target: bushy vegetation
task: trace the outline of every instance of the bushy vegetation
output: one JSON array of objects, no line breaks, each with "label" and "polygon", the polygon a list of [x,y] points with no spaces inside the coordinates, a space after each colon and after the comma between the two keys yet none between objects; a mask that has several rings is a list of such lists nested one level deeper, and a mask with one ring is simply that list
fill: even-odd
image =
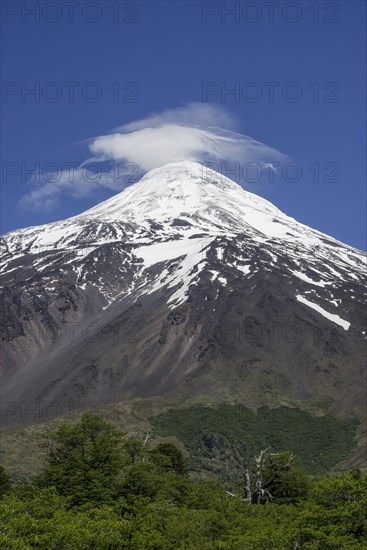
[{"label": "bushy vegetation", "polygon": [[[253,458],[244,474],[247,480],[231,485],[232,491],[228,491],[228,485],[215,477],[189,473],[182,452],[169,441],[150,445],[148,440],[129,439],[96,414],[87,413],[75,424],[63,424],[49,436],[48,456],[43,473],[27,483],[10,485],[6,472],[0,469],[0,548],[23,550],[29,549],[82,550],[144,549],[157,550],[230,549],[236,550],[277,549],[281,550],[300,549],[365,549],[367,544],[367,478],[355,471],[324,479],[312,485],[295,456],[289,452],[275,453],[264,450]],[[258,499],[259,487],[272,498]],[[246,500],[249,490],[253,498]]]},{"label": "bushy vegetation", "polygon": [[269,447],[274,451],[288,450],[298,456],[303,467],[309,474],[323,474],[346,457],[355,444],[355,434],[358,424],[358,420],[346,420],[328,416],[314,416],[306,411],[284,407],[274,409],[262,408],[255,413],[241,405],[222,405],[216,408],[198,406],[184,409],[172,409],[150,419],[155,434],[162,436],[173,436],[182,441],[190,453],[189,465],[191,469],[198,470],[204,469],[212,472],[226,480],[241,477],[243,469],[253,456],[262,449]]}]

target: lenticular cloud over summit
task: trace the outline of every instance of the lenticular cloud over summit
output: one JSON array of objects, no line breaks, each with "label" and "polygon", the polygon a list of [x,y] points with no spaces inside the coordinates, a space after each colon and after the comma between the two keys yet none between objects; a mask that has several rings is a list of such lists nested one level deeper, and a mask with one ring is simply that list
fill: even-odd
[{"label": "lenticular cloud over summit", "polygon": [[235,123],[231,116],[222,108],[218,106],[193,103],[181,108],[168,110],[128,124],[118,128],[116,132],[93,139],[90,144],[90,150],[100,160],[112,160],[119,161],[124,160],[135,163],[145,172],[172,162],[176,162],[188,160],[199,162],[211,162],[225,161],[246,163],[262,161],[266,162],[283,157],[281,153],[247,136],[235,132]]},{"label": "lenticular cloud over summit", "polygon": [[[84,197],[92,195],[97,188],[102,187],[119,190],[126,186],[126,176],[130,175],[133,167],[135,175],[142,175],[151,170],[173,162],[194,161],[203,164],[225,162],[232,168],[236,162],[242,165],[256,163],[266,167],[272,167],[274,162],[284,161],[286,157],[278,151],[248,136],[236,132],[235,120],[221,106],[205,104],[192,103],[185,106],[152,114],[143,119],[116,128],[110,133],[87,140],[89,153],[93,156],[82,162],[78,168],[62,172],[57,176],[37,184],[29,183],[27,192],[22,201],[23,206],[34,208],[51,208],[57,205],[61,196]],[[92,175],[88,171],[88,166],[92,167]]]}]

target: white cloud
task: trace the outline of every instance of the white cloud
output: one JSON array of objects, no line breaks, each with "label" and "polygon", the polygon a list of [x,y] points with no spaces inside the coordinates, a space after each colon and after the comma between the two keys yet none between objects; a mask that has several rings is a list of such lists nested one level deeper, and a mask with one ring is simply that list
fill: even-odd
[{"label": "white cloud", "polygon": [[63,170],[55,173],[46,178],[44,177],[38,182],[34,177],[27,183],[27,192],[21,199],[20,204],[23,208],[38,210],[51,211],[55,209],[64,197],[70,196],[74,198],[83,198],[91,196],[96,190],[103,187],[115,190],[120,190],[121,184],[117,177],[117,170],[104,171],[99,167],[98,163],[85,163],[78,168]]},{"label": "white cloud", "polygon": [[166,110],[158,113],[154,113],[143,119],[126,124],[115,129],[116,131],[129,132],[139,130],[146,128],[153,128],[167,124],[177,124],[182,126],[195,127],[210,127],[229,128],[234,129],[236,125],[234,118],[221,106],[200,103],[189,103],[189,104],[176,108]]},{"label": "white cloud", "polygon": [[[64,171],[56,181],[47,180],[35,185],[31,181],[26,195],[22,200],[23,206],[29,207],[54,208],[64,195],[75,197],[84,197],[92,195],[97,188],[104,187],[120,191],[126,184],[126,176],[141,174],[170,162],[189,160],[205,163],[228,163],[229,168],[236,163],[243,166],[249,163],[257,163],[274,170],[275,164],[287,158],[276,150],[248,136],[235,132],[235,121],[221,106],[205,104],[192,103],[185,106],[150,115],[142,120],[135,121],[115,129],[113,133],[96,137],[88,141],[89,150],[93,157],[83,162],[73,173],[70,178],[70,170]],[[92,163],[99,168],[98,174],[88,175],[84,168]]]},{"label": "white cloud", "polygon": [[221,161],[238,162],[242,163],[266,161],[269,166],[269,159],[282,156],[277,151],[247,136],[220,129],[207,129],[170,124],[163,124],[156,127],[139,129],[126,134],[118,133],[95,138],[89,146],[96,159],[121,161],[126,160],[136,163],[144,172],[171,162],[186,160],[205,162],[209,160],[213,162]]}]

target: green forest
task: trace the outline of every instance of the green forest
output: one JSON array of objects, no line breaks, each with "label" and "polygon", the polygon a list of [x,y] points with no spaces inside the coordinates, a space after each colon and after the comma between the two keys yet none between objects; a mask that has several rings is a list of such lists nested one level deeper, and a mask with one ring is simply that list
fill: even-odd
[{"label": "green forest", "polygon": [[[222,417],[222,427],[216,418],[217,432],[203,443],[201,434],[190,438],[184,436],[195,417],[189,410],[185,417],[175,418],[173,411],[161,416],[153,423],[155,432],[164,435],[172,435],[172,426],[180,433],[184,448],[167,439],[148,437],[131,438],[96,413],[84,413],[76,422],[61,422],[54,431],[45,433],[45,460],[43,470],[27,481],[11,481],[5,469],[0,467],[0,548],[9,549],[149,549],[153,550],[228,549],[250,550],[263,549],[365,549],[367,545],[367,479],[358,469],[332,476],[325,474],[310,475],[315,458],[297,455],[297,445],[287,432],[276,441],[270,438],[270,428],[256,438],[257,428],[251,415],[246,416],[250,443],[246,446],[238,445],[233,451],[239,455],[233,465],[229,460],[228,475],[217,475],[216,468],[200,467],[197,449],[200,442],[209,453],[220,447],[220,439],[226,437],[226,454],[235,435],[241,440],[243,434],[232,434]],[[335,452],[332,428],[320,430],[320,438],[330,437],[331,453]],[[256,420],[264,425],[269,424],[269,413],[265,409]],[[211,425],[208,413],[205,427],[205,433],[210,433]],[[217,466],[225,463],[224,456],[213,460]],[[348,429],[340,439],[348,446]],[[312,453],[314,443],[310,442],[306,452]],[[203,456],[201,467],[211,459]],[[305,422],[305,417],[299,415],[299,423]]]},{"label": "green forest", "polygon": [[242,405],[221,404],[216,407],[197,406],[181,409],[171,409],[149,419],[155,434],[161,436],[175,436],[189,451],[189,466],[191,470],[206,470],[214,473],[223,480],[235,480],[241,477],[244,468],[254,455],[262,449],[269,447],[274,451],[291,451],[299,458],[305,470],[310,474],[324,474],[347,456],[355,445],[355,435],[359,422],[355,419],[341,419],[329,415],[315,416],[304,410],[286,407],[279,407],[272,409],[261,407],[255,412]]}]

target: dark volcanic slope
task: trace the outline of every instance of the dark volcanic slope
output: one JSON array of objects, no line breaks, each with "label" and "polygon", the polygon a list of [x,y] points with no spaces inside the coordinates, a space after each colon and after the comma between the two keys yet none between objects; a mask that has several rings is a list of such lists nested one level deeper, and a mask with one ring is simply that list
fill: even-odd
[{"label": "dark volcanic slope", "polygon": [[294,221],[263,199],[245,191],[226,178],[193,162],[172,164],[147,174],[143,179],[120,194],[81,215],[64,221],[9,233],[1,238],[2,403],[9,403],[5,421],[19,420],[22,409],[51,404],[60,412],[71,401],[77,406],[92,402],[108,402],[128,396],[162,395],[182,385],[192,395],[231,396],[260,405],[269,398],[322,401],[332,411],[362,418],[365,395],[366,318],[364,308],[366,281],[365,258],[363,253]]}]

